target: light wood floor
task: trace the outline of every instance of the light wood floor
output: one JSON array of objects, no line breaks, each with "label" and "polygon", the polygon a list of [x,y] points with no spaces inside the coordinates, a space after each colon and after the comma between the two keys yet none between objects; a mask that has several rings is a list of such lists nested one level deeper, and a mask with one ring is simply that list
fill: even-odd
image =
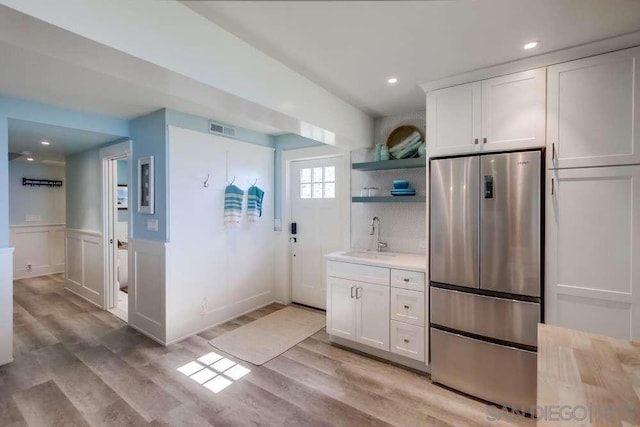
[{"label": "light wood floor", "polygon": [[208,340],[281,308],[276,303],[165,348],[133,330],[112,314],[101,310],[63,289],[63,276],[57,275],[14,281],[14,363],[0,367],[0,426],[144,425],[205,426],[247,426],[251,425],[306,426],[342,425],[346,426],[493,425],[532,425],[531,420],[507,414],[498,422],[489,421],[487,405],[434,385],[424,376],[332,346],[324,329],[263,366],[258,367],[218,352],[252,371],[217,394],[176,370],[213,350]]}]

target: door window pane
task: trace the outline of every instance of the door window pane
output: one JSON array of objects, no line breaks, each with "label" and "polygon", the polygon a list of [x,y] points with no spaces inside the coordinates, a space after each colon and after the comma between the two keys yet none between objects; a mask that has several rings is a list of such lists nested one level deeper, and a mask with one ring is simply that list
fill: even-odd
[{"label": "door window pane", "polygon": [[324,167],[324,181],[327,182],[334,182],[335,180],[335,168],[334,166]]},{"label": "door window pane", "polygon": [[319,167],[315,168],[313,168],[313,182],[322,182],[322,174],[323,168]]},{"label": "door window pane", "polygon": [[300,170],[300,182],[303,183],[307,183],[311,182],[311,169],[309,168],[305,168]]},{"label": "door window pane", "polygon": [[335,198],[335,183],[325,183],[324,186],[324,198]]},{"label": "door window pane", "polygon": [[321,183],[314,183],[313,186],[313,198],[322,198],[323,196],[323,184]]},{"label": "door window pane", "polygon": [[311,198],[311,184],[301,184],[300,189],[300,197],[303,199],[307,199]]}]

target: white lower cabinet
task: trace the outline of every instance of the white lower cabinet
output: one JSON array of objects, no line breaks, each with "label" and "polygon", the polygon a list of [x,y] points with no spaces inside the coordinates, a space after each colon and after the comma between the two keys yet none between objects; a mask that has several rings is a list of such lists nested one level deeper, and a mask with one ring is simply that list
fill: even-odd
[{"label": "white lower cabinet", "polygon": [[347,339],[376,348],[389,351],[389,286],[366,283],[332,277],[328,277],[328,334]]},{"label": "white lower cabinet", "polygon": [[356,290],[356,341],[362,344],[368,345],[382,350],[389,351],[389,297],[390,287],[364,283],[358,283]]},{"label": "white lower cabinet", "polygon": [[356,300],[354,299],[356,282],[339,278],[329,277],[327,285],[328,294],[327,311],[327,332],[331,335],[356,341]]},{"label": "white lower cabinet", "polygon": [[[415,361],[425,362],[425,356],[427,347],[425,330],[426,306],[424,287],[425,276],[423,272],[400,269],[391,269],[332,261],[328,261],[327,270],[327,331],[329,335],[360,344],[388,353],[373,352],[377,357],[385,357],[398,363],[404,363],[415,368]],[[358,350],[367,351],[356,346]]]},{"label": "white lower cabinet", "polygon": [[425,361],[425,328],[391,320],[391,352],[420,361]]},{"label": "white lower cabinet", "polygon": [[424,305],[425,303],[424,292],[415,291],[395,288],[391,288],[391,319],[394,320],[407,323],[418,326],[424,326],[425,322],[424,315]]}]

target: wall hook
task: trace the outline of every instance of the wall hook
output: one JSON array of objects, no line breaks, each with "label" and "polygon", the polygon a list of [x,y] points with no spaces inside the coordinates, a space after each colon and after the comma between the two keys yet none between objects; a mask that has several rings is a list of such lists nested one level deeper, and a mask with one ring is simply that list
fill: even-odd
[{"label": "wall hook", "polygon": [[203,184],[205,189],[206,188],[209,186],[208,182],[210,178],[210,174],[207,174],[207,178],[205,180]]},{"label": "wall hook", "polygon": [[258,180],[258,178],[255,178],[255,179],[252,185],[250,186],[253,187],[257,184]]},{"label": "wall hook", "polygon": [[230,183],[227,184],[229,185],[233,185],[236,179],[235,175]]}]

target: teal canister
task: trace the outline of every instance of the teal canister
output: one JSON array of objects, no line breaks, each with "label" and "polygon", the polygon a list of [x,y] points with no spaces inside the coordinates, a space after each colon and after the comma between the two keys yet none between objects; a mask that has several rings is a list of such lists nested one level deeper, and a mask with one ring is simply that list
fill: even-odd
[{"label": "teal canister", "polygon": [[381,160],[381,156],[382,144],[375,144],[374,151],[374,161],[379,161]]},{"label": "teal canister", "polygon": [[384,146],[381,148],[380,159],[383,160],[388,160],[390,159],[388,147]]}]

